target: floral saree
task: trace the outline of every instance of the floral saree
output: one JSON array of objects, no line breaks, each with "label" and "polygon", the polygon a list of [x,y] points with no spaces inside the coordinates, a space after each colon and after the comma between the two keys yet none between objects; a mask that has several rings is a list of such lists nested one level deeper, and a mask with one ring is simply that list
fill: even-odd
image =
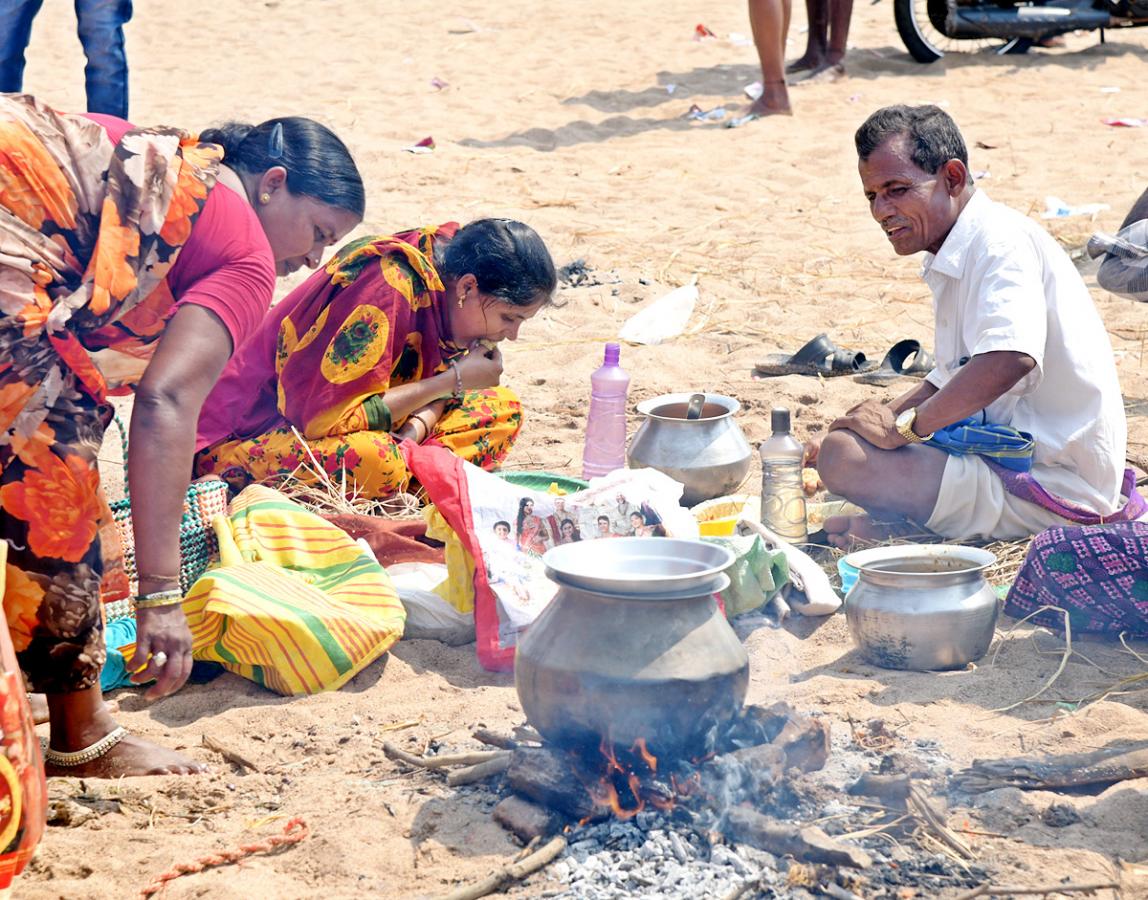
[{"label": "floral saree", "polygon": [[[291,476],[313,482],[324,474],[359,496],[382,499],[408,487],[411,477],[391,431],[403,423],[393,422],[381,396],[391,387],[414,382],[446,370],[450,361],[468,351],[450,341],[445,310],[445,287],[434,265],[434,244],[454,236],[456,224],[355,240],[272,310],[257,334],[238,351],[208,399],[201,418],[197,475],[218,474],[238,490],[251,483]],[[521,426],[521,407],[514,394],[503,388],[467,392],[451,402],[428,437],[476,465],[491,468],[507,456]]]},{"label": "floral saree", "polygon": [[101,535],[112,532],[110,512],[100,490],[96,458],[111,411],[106,395],[134,387],[174,308],[164,280],[214,184],[221,151],[175,129],[134,129],[114,147],[100,125],[81,116],[59,114],[26,95],[0,95],[0,535],[9,545],[3,604],[18,659],[36,689],[49,692],[78,691],[95,683],[105,656],[99,602],[106,557],[118,553]]}]

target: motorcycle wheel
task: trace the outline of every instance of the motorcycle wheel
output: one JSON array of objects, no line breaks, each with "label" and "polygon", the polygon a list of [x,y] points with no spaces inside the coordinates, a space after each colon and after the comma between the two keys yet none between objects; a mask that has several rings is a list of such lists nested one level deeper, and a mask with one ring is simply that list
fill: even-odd
[{"label": "motorcycle wheel", "polygon": [[976,38],[953,38],[946,35],[944,31],[947,8],[946,0],[894,0],[894,17],[898,33],[913,59],[924,64],[936,62],[948,52],[974,53],[992,49],[996,52],[1023,52],[1019,46],[1013,50],[1014,40],[1002,45],[1000,40]]}]

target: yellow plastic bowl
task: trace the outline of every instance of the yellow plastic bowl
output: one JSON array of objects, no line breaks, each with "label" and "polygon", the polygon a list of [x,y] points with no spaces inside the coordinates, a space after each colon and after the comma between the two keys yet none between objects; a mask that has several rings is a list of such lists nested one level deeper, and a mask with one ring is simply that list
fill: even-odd
[{"label": "yellow plastic bowl", "polygon": [[759,518],[760,508],[760,498],[747,495],[733,495],[711,499],[694,506],[691,511],[698,523],[700,536],[729,536],[733,534],[738,520],[744,517]]}]

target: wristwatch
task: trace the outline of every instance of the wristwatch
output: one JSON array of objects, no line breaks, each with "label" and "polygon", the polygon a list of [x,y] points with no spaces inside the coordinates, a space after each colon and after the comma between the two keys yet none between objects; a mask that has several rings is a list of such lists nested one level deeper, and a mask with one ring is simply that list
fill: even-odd
[{"label": "wristwatch", "polygon": [[903,438],[910,443],[922,443],[929,440],[933,437],[932,433],[925,435],[919,435],[913,430],[913,426],[916,420],[918,411],[915,406],[901,412],[896,418],[894,424],[897,431]]}]

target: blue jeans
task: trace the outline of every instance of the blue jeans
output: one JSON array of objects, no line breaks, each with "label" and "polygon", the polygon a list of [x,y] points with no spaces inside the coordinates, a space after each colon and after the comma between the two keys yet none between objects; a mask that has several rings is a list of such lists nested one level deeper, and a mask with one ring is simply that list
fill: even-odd
[{"label": "blue jeans", "polygon": [[[124,43],[123,26],[132,16],[132,0],[75,0],[79,36],[86,56],[85,79],[88,111],[107,114],[127,119],[128,114],[128,72]],[[30,38],[33,19],[39,11],[43,0],[0,0],[0,92],[21,92],[25,62],[24,53]]]}]

